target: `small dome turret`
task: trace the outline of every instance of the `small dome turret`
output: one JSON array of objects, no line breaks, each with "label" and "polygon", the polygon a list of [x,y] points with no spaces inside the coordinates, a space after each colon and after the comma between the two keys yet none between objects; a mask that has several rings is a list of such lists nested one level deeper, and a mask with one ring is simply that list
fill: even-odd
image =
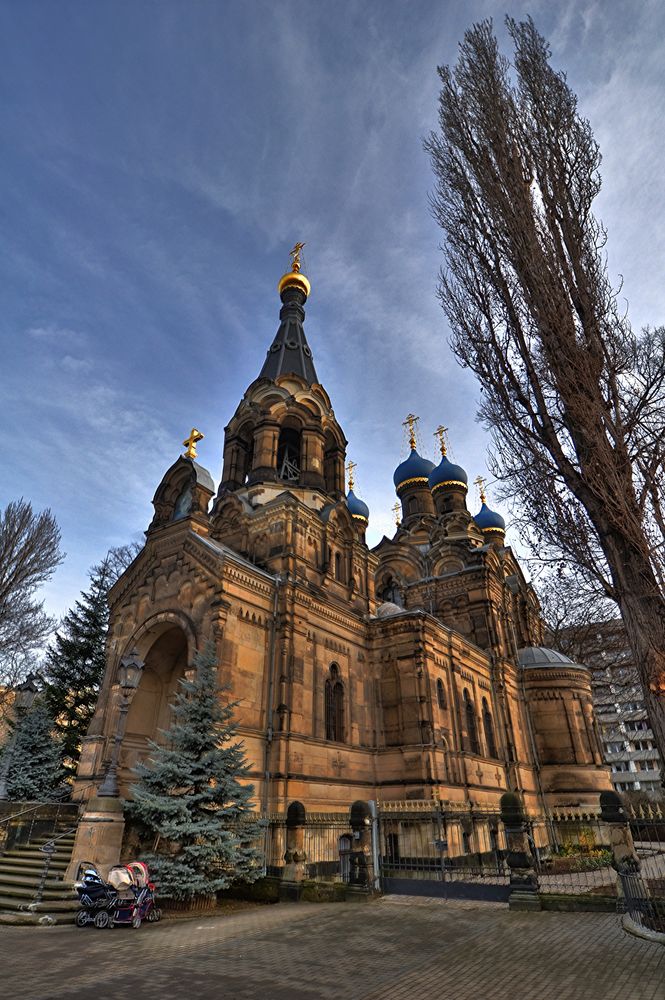
[{"label": "small dome turret", "polygon": [[433,495],[440,489],[447,487],[458,487],[466,490],[468,487],[468,477],[466,471],[460,466],[452,463],[444,453],[439,465],[433,468],[429,476],[429,485]]},{"label": "small dome turret", "polygon": [[349,489],[346,498],[347,507],[353,519],[364,522],[366,526],[369,519],[369,508],[362,500],[355,495],[352,489]]},{"label": "small dome turret", "polygon": [[354,475],[356,466],[356,463],[349,461],[347,467],[349,488],[346,497],[346,504],[350,514],[358,530],[363,534],[367,527],[369,519],[369,508],[360,498],[356,496],[353,490],[355,483]]},{"label": "small dome turret", "polygon": [[429,476],[434,467],[433,463],[426,459],[420,456],[414,447],[412,447],[409,456],[396,469],[393,476],[394,484],[399,493],[400,488],[410,483],[421,482],[426,485]]},{"label": "small dome turret", "polygon": [[484,532],[499,532],[505,535],[505,520],[500,514],[490,509],[484,501],[480,510],[474,517],[475,524]]},{"label": "small dome turret", "polygon": [[468,489],[468,477],[466,471],[460,466],[451,462],[447,456],[446,428],[440,425],[436,430],[435,435],[439,441],[441,460],[437,466],[432,469],[428,478],[428,485],[432,495],[437,514],[441,517],[455,512],[466,511],[466,496]]},{"label": "small dome turret", "polygon": [[485,537],[490,541],[502,541],[505,534],[506,527],[504,518],[497,512],[490,509],[487,505],[484,484],[484,480],[480,476],[474,481],[478,484],[481,504],[481,509],[474,517],[475,522],[482,532]]}]

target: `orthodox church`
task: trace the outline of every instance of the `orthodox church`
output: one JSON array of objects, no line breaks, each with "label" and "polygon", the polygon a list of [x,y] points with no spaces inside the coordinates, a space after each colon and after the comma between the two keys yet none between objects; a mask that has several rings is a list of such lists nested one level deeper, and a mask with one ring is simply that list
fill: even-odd
[{"label": "orthodox church", "polygon": [[399,507],[396,531],[371,550],[364,539],[371,512],[345,480],[347,441],[317,372],[303,326],[310,284],[301,270],[298,245],[289,271],[279,281],[279,326],[257,377],[247,389],[225,430],[222,479],[217,492],[210,473],[196,461],[197,430],[185,442],[187,449],[166,472],[153,497],[154,513],[143,550],[112,589],[107,669],[96,712],[82,751],[78,780],[80,794],[104,777],[116,735],[121,699],[116,676],[121,659],[134,649],[145,666],[127,715],[119,768],[120,794],[128,796],[132,767],[146,755],[147,742],[169,726],[170,707],[180,679],[192,672],[195,652],[214,642],[221,682],[230,689],[254,784],[258,809],[281,813],[295,799],[313,811],[346,812],[354,800],[435,800],[461,807],[496,807],[506,789],[519,792],[532,816],[549,807],[596,805],[599,792],[611,788],[598,743],[588,669],[543,646],[543,627],[537,598],[505,540],[505,521],[483,501],[479,511],[468,511],[468,473],[449,460],[441,427],[441,461],[435,466],[418,453],[413,417],[409,416],[410,453],[393,474]]}]

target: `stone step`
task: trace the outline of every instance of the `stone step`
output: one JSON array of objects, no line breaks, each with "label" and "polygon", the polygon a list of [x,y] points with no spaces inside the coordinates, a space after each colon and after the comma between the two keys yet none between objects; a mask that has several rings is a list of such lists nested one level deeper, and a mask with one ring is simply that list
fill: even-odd
[{"label": "stone step", "polygon": [[[46,855],[37,849],[31,851],[29,848],[13,849],[2,854],[2,861],[22,859],[26,861],[44,859]],[[71,848],[67,849],[57,849],[51,856],[53,860],[70,860],[72,851]]]},{"label": "stone step", "polygon": [[0,925],[11,925],[30,926],[47,925],[74,924],[76,920],[76,911],[53,912],[49,911],[40,911],[36,913],[32,913],[20,911],[10,911],[0,910]]},{"label": "stone step", "polygon": [[[41,857],[34,860],[24,859],[6,860],[0,859],[0,878],[3,872],[13,872],[40,873],[44,866],[44,859]],[[50,865],[50,870],[55,871],[62,871],[67,869],[68,861],[64,859],[52,859]]]},{"label": "stone step", "polygon": [[[19,901],[26,901],[30,902],[33,900],[37,890],[38,882],[26,885],[18,885],[14,883],[9,883],[2,880],[0,883],[0,895],[6,898],[10,897]],[[61,899],[78,898],[71,884],[62,882],[54,888],[49,888],[45,887],[42,894],[44,899]]]},{"label": "stone step", "polygon": [[[39,878],[32,874],[28,874],[13,872],[8,873],[4,872],[0,872],[0,887],[15,885],[21,887],[25,886],[29,887],[33,887],[39,882]],[[61,889],[65,886],[69,886],[74,883],[64,882],[62,878],[58,878],[48,877],[45,883],[45,887],[51,889]]]},{"label": "stone step", "polygon": [[77,897],[61,899],[44,899],[41,903],[33,904],[29,911],[27,908],[31,901],[21,898],[0,894],[0,911],[11,912],[59,912],[63,913],[67,912],[71,912],[75,913],[80,907],[79,902]]}]

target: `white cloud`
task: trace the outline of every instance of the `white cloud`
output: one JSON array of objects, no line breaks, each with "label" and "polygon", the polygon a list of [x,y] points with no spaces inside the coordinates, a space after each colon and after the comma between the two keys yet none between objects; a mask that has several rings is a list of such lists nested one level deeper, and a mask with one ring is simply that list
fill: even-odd
[{"label": "white cloud", "polygon": [[58,325],[59,324],[51,324],[31,326],[26,332],[29,337],[36,341],[41,343],[63,347],[81,348],[85,346],[87,339],[86,335],[80,331]]}]

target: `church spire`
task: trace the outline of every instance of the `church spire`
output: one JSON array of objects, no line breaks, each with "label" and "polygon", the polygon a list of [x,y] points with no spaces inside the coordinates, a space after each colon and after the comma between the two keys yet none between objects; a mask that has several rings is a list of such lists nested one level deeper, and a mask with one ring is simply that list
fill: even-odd
[{"label": "church spire", "polygon": [[301,273],[300,253],[305,243],[296,243],[290,254],[292,258],[291,270],[280,278],[278,290],[283,304],[280,313],[280,325],[268,353],[259,376],[274,381],[281,375],[294,374],[300,376],[309,384],[318,383],[311,350],[306,339],[303,326],[305,315],[304,305],[310,292],[310,284],[306,276]]}]

